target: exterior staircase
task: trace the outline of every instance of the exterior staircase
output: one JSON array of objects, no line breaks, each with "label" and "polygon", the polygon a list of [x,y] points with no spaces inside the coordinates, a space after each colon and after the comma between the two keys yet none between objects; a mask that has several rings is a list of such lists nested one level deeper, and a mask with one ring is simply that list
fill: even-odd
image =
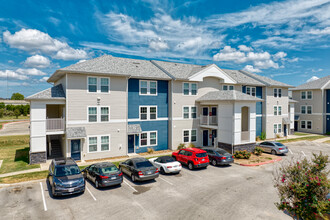
[{"label": "exterior staircase", "polygon": [[61,148],[61,144],[59,140],[51,140],[51,145],[52,151],[51,149],[51,154],[48,158],[50,159],[63,157],[62,151]]}]

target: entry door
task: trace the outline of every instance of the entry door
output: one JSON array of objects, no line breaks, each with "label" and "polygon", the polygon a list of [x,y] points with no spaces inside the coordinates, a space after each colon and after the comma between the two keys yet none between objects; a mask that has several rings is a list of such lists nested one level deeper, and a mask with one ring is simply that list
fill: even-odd
[{"label": "entry door", "polygon": [[330,132],[330,117],[328,114],[326,117],[326,132]]},{"label": "entry door", "polygon": [[208,142],[209,138],[208,134],[208,130],[203,130],[203,146],[208,146]]},{"label": "entry door", "polygon": [[128,153],[134,153],[134,135],[128,135]]},{"label": "entry door", "polygon": [[80,147],[81,149],[80,145],[81,147],[81,140],[77,139],[79,140],[71,140],[71,158],[72,158],[77,161],[81,160],[81,152]]},{"label": "entry door", "polygon": [[298,121],[295,121],[294,124],[294,131],[298,131]]},{"label": "entry door", "polygon": [[203,116],[208,116],[209,114],[208,107],[203,107]]},{"label": "entry door", "polygon": [[212,130],[212,146],[214,146],[215,137],[216,139],[217,137],[217,130]]},{"label": "entry door", "polygon": [[287,126],[288,125],[284,124],[284,136],[287,136]]},{"label": "entry door", "polygon": [[216,116],[217,114],[217,107],[212,107],[211,112],[212,110],[212,116]]}]

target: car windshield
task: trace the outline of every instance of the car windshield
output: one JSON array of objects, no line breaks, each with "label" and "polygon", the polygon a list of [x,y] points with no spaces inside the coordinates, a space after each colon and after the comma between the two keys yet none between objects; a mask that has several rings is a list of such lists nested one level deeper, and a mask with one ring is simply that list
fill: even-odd
[{"label": "car windshield", "polygon": [[278,146],[286,146],[281,143],[274,143]]},{"label": "car windshield", "polygon": [[222,149],[218,149],[215,151],[221,155],[228,155],[230,154],[226,151]]},{"label": "car windshield", "polygon": [[165,158],[161,158],[160,161],[162,163],[168,163],[176,161],[173,159],[175,158],[169,157],[163,157]]},{"label": "car windshield", "polygon": [[143,161],[141,162],[137,162],[136,164],[136,168],[150,167],[154,166],[148,161]]},{"label": "car windshield", "polygon": [[67,165],[65,166],[59,166],[55,167],[54,174],[55,177],[60,177],[73,175],[80,174],[80,170],[78,166],[74,165]]},{"label": "car windshield", "polygon": [[206,157],[206,153],[198,153],[197,152],[196,157]]},{"label": "car windshield", "polygon": [[101,173],[104,175],[115,173],[118,171],[117,167],[115,166],[110,166],[108,167],[102,167],[101,169]]}]

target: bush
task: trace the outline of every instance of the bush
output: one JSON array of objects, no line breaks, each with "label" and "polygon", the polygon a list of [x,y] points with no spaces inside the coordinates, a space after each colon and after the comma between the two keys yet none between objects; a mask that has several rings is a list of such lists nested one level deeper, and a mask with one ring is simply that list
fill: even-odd
[{"label": "bush", "polygon": [[266,140],[266,133],[265,132],[261,132],[260,137],[261,140]]},{"label": "bush", "polygon": [[275,204],[279,210],[286,211],[298,219],[315,219],[319,217],[326,218],[322,215],[330,212],[330,200],[326,199],[326,197],[329,192],[330,186],[330,182],[328,179],[329,171],[325,168],[329,162],[329,159],[327,155],[323,156],[321,151],[320,155],[313,154],[311,161],[304,158],[302,161],[294,160],[289,161],[287,165],[280,167],[274,175],[275,185],[276,188],[280,197],[280,202]]},{"label": "bush", "polygon": [[255,147],[254,152],[253,153],[258,156],[262,155],[263,151],[263,149],[259,147]]},{"label": "bush", "polygon": [[185,144],[184,143],[180,143],[178,147],[176,148],[179,150],[186,148]]},{"label": "bush", "polygon": [[281,135],[280,134],[276,134],[276,138],[281,138]]},{"label": "bush", "polygon": [[187,146],[190,148],[195,148],[196,146],[192,143],[191,143]]},{"label": "bush", "polygon": [[5,110],[4,112],[4,116],[14,116],[14,112],[13,111]]},{"label": "bush", "polygon": [[241,151],[237,151],[234,153],[234,157],[238,159],[249,159],[251,155],[251,154],[252,153],[245,150]]},{"label": "bush", "polygon": [[3,118],[4,114],[4,109],[0,109],[0,118]]},{"label": "bush", "polygon": [[149,148],[148,147],[147,152],[150,154],[154,153],[154,149],[153,148]]},{"label": "bush", "polygon": [[5,105],[4,102],[1,102],[0,105],[0,109],[5,109]]},{"label": "bush", "polygon": [[20,113],[19,109],[15,109],[14,114],[17,120],[18,116],[22,115],[21,114],[21,111]]}]

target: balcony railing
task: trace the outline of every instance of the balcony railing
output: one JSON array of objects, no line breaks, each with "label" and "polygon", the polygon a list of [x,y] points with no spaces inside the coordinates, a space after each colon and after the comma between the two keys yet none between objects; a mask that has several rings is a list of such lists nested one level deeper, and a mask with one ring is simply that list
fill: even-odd
[{"label": "balcony railing", "polygon": [[241,141],[249,141],[250,139],[250,132],[248,131],[242,131],[241,134]]},{"label": "balcony railing", "polygon": [[46,120],[46,131],[64,131],[65,127],[65,119],[63,118],[49,118],[47,119]]},{"label": "balcony railing", "polygon": [[218,123],[218,121],[217,116],[216,116],[200,115],[200,124],[203,125],[217,125]]}]

